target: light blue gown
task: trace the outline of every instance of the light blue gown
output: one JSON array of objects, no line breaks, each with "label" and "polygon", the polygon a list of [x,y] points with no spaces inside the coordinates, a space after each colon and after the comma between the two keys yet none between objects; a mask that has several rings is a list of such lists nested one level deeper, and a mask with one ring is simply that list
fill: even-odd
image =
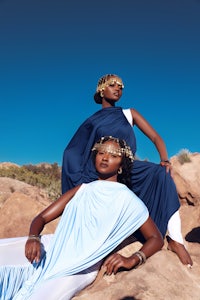
[{"label": "light blue gown", "polygon": [[[126,238],[136,231],[147,219],[149,215],[147,208],[137,196],[122,183],[98,180],[87,184],[83,184],[72,199],[66,206],[60,221],[47,250],[42,259],[38,265],[24,264],[16,266],[15,264],[8,265],[3,264],[0,268],[0,300],[17,300],[36,299],[37,291],[51,283],[52,290],[57,286],[53,284],[57,280],[65,278],[66,280],[73,275],[84,271],[100,262]],[[47,300],[51,291],[46,289]],[[61,297],[58,299],[71,299]],[[13,246],[13,253],[15,251]]]}]

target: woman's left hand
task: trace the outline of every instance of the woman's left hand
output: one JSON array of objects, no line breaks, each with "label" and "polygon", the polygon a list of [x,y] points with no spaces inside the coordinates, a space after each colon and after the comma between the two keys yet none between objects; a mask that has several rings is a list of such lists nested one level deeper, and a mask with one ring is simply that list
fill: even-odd
[{"label": "woman's left hand", "polygon": [[118,253],[114,253],[107,258],[103,264],[103,265],[106,269],[106,273],[107,275],[111,275],[112,273],[116,274],[119,268],[123,268],[130,269],[135,265],[134,263],[134,259],[130,257],[125,257],[121,255]]}]

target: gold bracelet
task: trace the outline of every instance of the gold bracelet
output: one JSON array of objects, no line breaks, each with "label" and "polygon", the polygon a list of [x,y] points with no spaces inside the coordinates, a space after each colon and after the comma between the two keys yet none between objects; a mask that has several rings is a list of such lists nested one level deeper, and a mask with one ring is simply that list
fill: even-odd
[{"label": "gold bracelet", "polygon": [[143,251],[138,251],[137,253],[141,255],[142,259],[142,263],[145,263],[147,258],[146,257],[146,256]]},{"label": "gold bracelet", "polygon": [[29,235],[28,240],[35,240],[39,242],[41,242],[40,236],[34,235]]},{"label": "gold bracelet", "polygon": [[140,266],[140,265],[145,263],[146,261],[146,257],[144,253],[145,252],[139,251],[138,251],[133,254],[139,258],[139,263],[134,267],[136,268]]}]

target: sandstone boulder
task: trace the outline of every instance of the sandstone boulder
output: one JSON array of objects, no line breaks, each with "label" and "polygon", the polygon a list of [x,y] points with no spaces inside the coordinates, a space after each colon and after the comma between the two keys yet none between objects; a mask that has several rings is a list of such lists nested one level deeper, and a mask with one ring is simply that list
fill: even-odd
[{"label": "sandstone boulder", "polygon": [[[167,250],[167,245],[166,241],[162,250],[147,260],[146,264],[141,266],[137,269],[126,272],[120,272],[115,275],[109,276],[103,275],[100,271],[98,276],[94,283],[75,296],[72,300],[153,300],[157,299],[162,300],[200,300],[200,153],[190,154],[191,161],[181,165],[176,156],[171,158],[173,170],[173,177],[176,184],[181,204],[180,212],[182,223],[182,232],[185,239],[185,244],[193,260],[194,264],[192,270],[181,264],[181,263],[175,254]],[[30,222],[37,213],[49,205],[50,201],[42,190],[10,178],[0,178],[0,238],[7,237],[23,236],[27,235]],[[137,242],[130,241],[130,244],[119,250],[125,255],[129,255],[139,249],[141,245]],[[50,233],[54,232],[57,222],[47,225],[44,233]]]}]

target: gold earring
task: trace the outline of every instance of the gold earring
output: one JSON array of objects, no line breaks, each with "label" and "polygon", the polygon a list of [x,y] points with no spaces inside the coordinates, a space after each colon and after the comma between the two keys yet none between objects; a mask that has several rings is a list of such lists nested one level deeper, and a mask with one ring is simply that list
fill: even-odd
[{"label": "gold earring", "polygon": [[118,171],[118,174],[122,174],[122,168],[120,167]]},{"label": "gold earring", "polygon": [[104,96],[103,91],[101,91],[100,94],[100,95],[103,99]]}]

